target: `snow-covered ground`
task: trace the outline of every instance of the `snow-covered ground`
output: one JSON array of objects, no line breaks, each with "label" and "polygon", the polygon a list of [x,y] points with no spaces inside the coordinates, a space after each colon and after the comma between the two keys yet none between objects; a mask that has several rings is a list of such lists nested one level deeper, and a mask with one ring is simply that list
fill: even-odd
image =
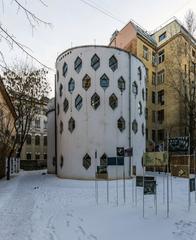
[{"label": "snow-covered ground", "polygon": [[109,203],[107,205],[106,182],[102,181],[98,183],[99,189],[99,201],[97,207],[95,199],[95,181],[62,180],[52,175],[42,175],[43,171],[34,171],[32,172],[21,172],[20,175],[13,177],[10,181],[0,180],[0,240],[132,240],[196,240],[196,213],[195,192],[191,193],[192,201],[190,212],[188,212],[187,205],[188,205],[187,180],[183,179],[173,179],[173,200],[170,199],[170,217],[166,219],[166,203],[163,198],[163,177],[158,176],[158,212],[156,217],[154,206],[154,196],[145,196],[145,218],[143,218],[142,211],[142,189],[138,187],[137,196],[137,204],[133,203],[132,192],[132,184],[131,180],[126,180],[126,201],[124,204],[123,195],[123,181],[118,180],[118,205],[117,207],[116,181],[109,181]]}]

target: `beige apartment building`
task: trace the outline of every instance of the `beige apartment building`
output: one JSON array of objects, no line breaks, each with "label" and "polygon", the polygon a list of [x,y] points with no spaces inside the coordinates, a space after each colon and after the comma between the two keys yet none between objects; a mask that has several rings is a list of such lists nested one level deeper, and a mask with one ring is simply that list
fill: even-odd
[{"label": "beige apartment building", "polygon": [[4,177],[5,176],[6,168],[6,156],[7,158],[13,146],[13,138],[15,138],[16,131],[15,127],[16,113],[14,107],[2,81],[0,77],[0,178]]},{"label": "beige apartment building", "polygon": [[187,135],[187,131],[185,119],[184,104],[183,104],[178,92],[182,81],[186,81],[187,75],[190,74],[193,80],[195,76],[196,41],[177,19],[175,19],[157,30],[152,34],[150,34],[135,23],[131,21],[120,31],[115,31],[110,42],[110,46],[115,46],[121,48],[130,52],[137,56],[145,64],[148,74],[146,81],[147,90],[146,88],[147,104],[146,113],[147,127],[146,132],[147,148],[155,144],[161,144],[166,138],[166,134],[174,136]]},{"label": "beige apartment building", "polygon": [[36,104],[39,109],[39,114],[37,114],[31,125],[31,128],[22,149],[21,156],[21,168],[26,169],[34,169],[39,168],[46,167],[47,159],[47,118],[46,114],[47,108],[48,99],[44,100],[46,101]]}]

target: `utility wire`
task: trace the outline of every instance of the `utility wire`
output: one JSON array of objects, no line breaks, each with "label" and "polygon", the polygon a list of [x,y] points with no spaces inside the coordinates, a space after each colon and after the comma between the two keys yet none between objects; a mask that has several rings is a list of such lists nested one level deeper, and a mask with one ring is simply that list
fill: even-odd
[{"label": "utility wire", "polygon": [[104,9],[99,7],[96,5],[95,4],[95,3],[87,1],[88,0],[80,0],[80,1],[94,9],[95,9],[100,12],[109,17],[121,23],[125,24],[125,22],[115,16],[110,12]]}]

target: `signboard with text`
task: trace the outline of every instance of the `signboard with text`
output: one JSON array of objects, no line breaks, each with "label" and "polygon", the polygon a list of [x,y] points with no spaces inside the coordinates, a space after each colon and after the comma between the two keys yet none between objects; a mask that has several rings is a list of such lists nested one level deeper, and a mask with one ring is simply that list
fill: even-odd
[{"label": "signboard with text", "polygon": [[171,165],[171,175],[177,177],[185,178],[189,178],[189,169],[188,165]]},{"label": "signboard with text", "polygon": [[[143,187],[143,176],[136,176],[136,187]],[[144,182],[147,181],[154,181],[154,177],[152,176],[145,176],[144,178]]]},{"label": "signboard with text", "polygon": [[184,137],[169,138],[169,151],[172,152],[187,152],[189,149],[189,137],[187,136],[182,136]]},{"label": "signboard with text", "polygon": [[190,192],[192,192],[196,190],[195,183],[195,178],[191,178],[189,181],[190,187]]},{"label": "signboard with text", "polygon": [[149,180],[151,181],[147,180],[149,181],[144,181],[144,195],[152,195],[156,194],[156,181],[154,180]]},{"label": "signboard with text", "polygon": [[167,165],[167,152],[147,152],[143,154],[144,167],[145,166],[162,166]]},{"label": "signboard with text", "polygon": [[124,157],[108,157],[107,165],[111,165],[116,166],[114,165],[123,166],[124,164]]}]

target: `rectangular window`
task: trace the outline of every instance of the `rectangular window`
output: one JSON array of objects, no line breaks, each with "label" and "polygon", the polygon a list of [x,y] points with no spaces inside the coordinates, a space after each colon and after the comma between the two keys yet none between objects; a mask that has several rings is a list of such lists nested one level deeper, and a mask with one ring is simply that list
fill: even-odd
[{"label": "rectangular window", "polygon": [[29,133],[26,138],[26,143],[27,145],[31,145],[31,135]]},{"label": "rectangular window", "polygon": [[47,129],[47,120],[44,120],[44,129]]},{"label": "rectangular window", "polygon": [[155,123],[156,119],[156,111],[152,111],[152,122]]},{"label": "rectangular window", "polygon": [[148,108],[145,108],[145,119],[148,120]]},{"label": "rectangular window", "polygon": [[35,137],[35,145],[40,145],[40,137],[41,136],[37,135]]},{"label": "rectangular window", "polygon": [[159,112],[158,110],[158,122],[161,123],[164,121],[164,110],[160,110]]},{"label": "rectangular window", "polygon": [[158,58],[159,64],[163,62],[164,62],[165,56],[164,50],[160,51],[158,54]]},{"label": "rectangular window", "polygon": [[158,141],[164,141],[164,129],[160,129],[159,131],[158,129]]},{"label": "rectangular window", "polygon": [[191,72],[195,73],[196,65],[193,61],[191,64]]},{"label": "rectangular window", "polygon": [[149,56],[148,49],[147,47],[143,45],[143,58],[147,60],[148,60],[148,54]]},{"label": "rectangular window", "polygon": [[155,72],[152,72],[152,85],[156,85],[156,76]]},{"label": "rectangular window", "polygon": [[165,39],[166,37],[166,32],[162,33],[159,37],[159,42]]},{"label": "rectangular window", "polygon": [[155,66],[156,64],[156,53],[154,52],[152,52],[152,65]]},{"label": "rectangular window", "polygon": [[47,155],[48,154],[44,153],[44,160],[47,160]]},{"label": "rectangular window", "polygon": [[146,83],[148,81],[149,77],[149,71],[147,67],[146,69]]},{"label": "rectangular window", "polygon": [[40,153],[36,153],[35,156],[35,160],[40,160]]},{"label": "rectangular window", "polygon": [[164,105],[164,90],[162,90],[158,92],[158,104]]},{"label": "rectangular window", "polygon": [[187,65],[185,63],[184,69],[185,73],[185,77],[187,77]]},{"label": "rectangular window", "polygon": [[35,119],[35,128],[40,128],[40,119]]},{"label": "rectangular window", "polygon": [[155,143],[156,135],[156,131],[154,130],[152,130],[152,139]]},{"label": "rectangular window", "polygon": [[148,140],[148,128],[146,128],[146,140]]},{"label": "rectangular window", "polygon": [[152,103],[154,103],[155,105],[156,101],[156,95],[154,91],[152,91]]},{"label": "rectangular window", "polygon": [[44,146],[47,146],[47,136],[44,136]]},{"label": "rectangular window", "polygon": [[146,101],[148,101],[148,89],[146,87]]},{"label": "rectangular window", "polygon": [[192,48],[192,56],[195,57],[195,52]]},{"label": "rectangular window", "polygon": [[26,158],[27,160],[31,160],[31,153],[26,153]]},{"label": "rectangular window", "polygon": [[164,83],[165,79],[165,71],[163,70],[159,72],[158,71],[157,78],[157,85],[160,84]]}]

